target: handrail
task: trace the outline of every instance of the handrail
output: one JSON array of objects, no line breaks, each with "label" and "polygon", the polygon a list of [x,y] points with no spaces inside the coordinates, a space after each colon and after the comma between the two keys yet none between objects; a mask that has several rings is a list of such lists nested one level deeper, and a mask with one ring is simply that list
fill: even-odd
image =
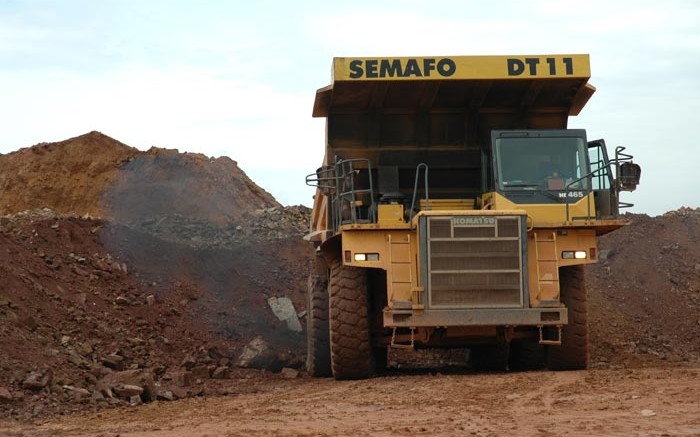
[{"label": "handrail", "polygon": [[[633,156],[622,152],[627,148],[618,145],[615,150],[615,158],[606,164],[601,166],[585,175],[573,181],[566,185],[565,189],[566,199],[565,197],[566,207],[566,222],[570,222],[569,199],[570,201],[569,192],[571,186],[585,179],[590,178],[588,183],[592,186],[587,190],[591,192],[593,191],[591,180],[593,176],[605,169],[611,171],[611,167],[614,163],[615,166],[616,176],[619,172],[620,163],[629,161],[633,159]],[[618,208],[626,208],[634,205],[619,201],[619,195],[620,191],[619,187],[619,183],[617,179],[615,179],[613,188],[611,186],[615,193],[615,198],[618,204]],[[590,220],[591,214],[590,207],[590,200],[587,204],[587,219]]]},{"label": "handrail", "polygon": [[634,206],[634,203],[622,202],[618,200],[618,208],[630,208]]},{"label": "handrail", "polygon": [[425,192],[426,206],[426,210],[430,209],[429,203],[428,182],[428,171],[429,169],[427,163],[419,163],[416,168],[416,173],[413,193],[411,206],[409,214],[409,223],[412,223],[417,194],[419,176],[420,174],[420,169],[423,168],[424,170],[424,180]]},{"label": "handrail", "polygon": [[[336,163],[333,169],[334,173],[336,186],[334,195],[332,199],[333,208],[336,212],[334,219],[334,227],[333,231],[336,232],[338,228],[343,222],[343,202],[349,202],[350,220],[353,224],[358,222],[357,200],[358,194],[369,194],[370,202],[368,206],[368,219],[373,222],[376,222],[376,209],[374,203],[372,174],[371,173],[371,163],[369,159],[358,158],[345,160],[341,158],[336,157]],[[365,189],[355,189],[354,175],[359,174],[359,170],[354,168],[354,162],[365,162],[367,166],[369,187]]]},{"label": "handrail", "polygon": [[316,172],[308,175],[307,174],[305,181],[307,186],[316,187],[324,191],[324,194],[328,194],[332,190],[336,189],[335,167],[331,166],[325,166],[318,168]]}]

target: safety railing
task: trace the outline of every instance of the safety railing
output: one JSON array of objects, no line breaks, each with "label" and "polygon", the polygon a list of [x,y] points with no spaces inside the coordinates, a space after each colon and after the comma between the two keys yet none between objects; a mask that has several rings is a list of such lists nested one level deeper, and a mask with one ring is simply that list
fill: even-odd
[{"label": "safety railing", "polygon": [[[570,200],[574,197],[570,194],[572,187],[584,180],[588,180],[589,186],[586,190],[594,191],[592,187],[592,182],[594,177],[602,177],[604,170],[611,171],[611,166],[615,165],[615,171],[616,177],[610,190],[612,193],[611,200],[611,208],[613,201],[617,203],[617,209],[622,208],[628,208],[634,206],[633,204],[619,201],[619,191],[634,190],[639,179],[639,174],[637,169],[636,177],[625,177],[624,165],[628,164],[632,164],[633,156],[622,152],[627,148],[618,145],[615,150],[615,158],[606,163],[598,160],[598,168],[579,178],[569,183],[565,186],[566,217],[566,223],[570,222]],[[587,216],[581,219],[591,220],[591,201],[587,202]]]},{"label": "safety railing", "polygon": [[424,185],[426,205],[426,210],[430,210],[429,200],[428,177],[428,173],[429,169],[427,164],[423,163],[419,163],[416,168],[416,172],[412,197],[412,200],[409,212],[409,223],[412,223],[413,218],[415,209],[418,190],[418,186],[420,175],[420,170],[423,169],[424,171]]},{"label": "safety railing", "polygon": [[[335,165],[318,168],[317,172],[306,177],[306,184],[320,189],[322,193],[330,199],[331,209],[331,226],[334,234],[338,229],[342,224],[371,223],[376,222],[376,208],[374,202],[374,192],[371,163],[368,159],[343,159],[336,157]],[[363,181],[359,180],[361,176],[367,178]]]}]

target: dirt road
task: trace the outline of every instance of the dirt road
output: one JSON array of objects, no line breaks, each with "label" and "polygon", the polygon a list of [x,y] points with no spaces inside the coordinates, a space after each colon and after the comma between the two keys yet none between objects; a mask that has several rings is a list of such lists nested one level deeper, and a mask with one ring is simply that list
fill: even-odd
[{"label": "dirt road", "polygon": [[440,373],[394,374],[369,380],[337,382],[327,379],[283,379],[245,380],[230,388],[231,395],[211,398],[194,398],[170,403],[156,402],[140,407],[122,408],[97,413],[56,418],[39,424],[0,424],[0,435],[15,437],[74,436],[133,437],[146,436],[343,436],[445,436],[464,435],[487,436],[517,435],[526,436],[699,436],[700,429],[700,367],[622,370],[596,370],[576,372],[535,372],[502,374]]}]

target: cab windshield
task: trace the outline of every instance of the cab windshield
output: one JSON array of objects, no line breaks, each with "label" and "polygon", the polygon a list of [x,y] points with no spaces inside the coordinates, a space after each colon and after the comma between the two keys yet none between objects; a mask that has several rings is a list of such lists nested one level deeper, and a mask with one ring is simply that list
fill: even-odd
[{"label": "cab windshield", "polygon": [[[575,137],[558,137],[542,138],[528,137],[526,138],[500,138],[496,139],[497,179],[498,188],[505,191],[514,190],[544,190],[563,191],[570,184],[588,173],[586,156],[587,148],[583,139]],[[584,179],[571,185],[568,189],[588,189],[588,180]]]}]

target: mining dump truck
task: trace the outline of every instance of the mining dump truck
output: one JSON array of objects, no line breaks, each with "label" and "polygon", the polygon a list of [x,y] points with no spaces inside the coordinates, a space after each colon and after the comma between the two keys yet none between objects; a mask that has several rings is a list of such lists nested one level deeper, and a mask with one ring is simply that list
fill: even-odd
[{"label": "mining dump truck", "polygon": [[609,153],[603,140],[588,141],[585,129],[567,129],[568,117],[578,115],[596,89],[588,83],[590,75],[589,55],[576,55],[361,58],[333,58],[332,83],[316,92],[312,116],[326,118],[326,147],[322,165],[305,182],[316,187],[308,240],[317,247],[316,268],[309,282],[307,369],[311,375],[348,379],[367,378],[386,365],[388,348],[463,348],[473,366],[481,368],[529,367],[538,362],[552,369],[585,369],[588,364],[587,294],[583,266],[598,261],[596,237],[626,225],[618,211],[629,205],[620,201],[620,191],[633,191],[639,182],[640,168],[622,146]]}]

